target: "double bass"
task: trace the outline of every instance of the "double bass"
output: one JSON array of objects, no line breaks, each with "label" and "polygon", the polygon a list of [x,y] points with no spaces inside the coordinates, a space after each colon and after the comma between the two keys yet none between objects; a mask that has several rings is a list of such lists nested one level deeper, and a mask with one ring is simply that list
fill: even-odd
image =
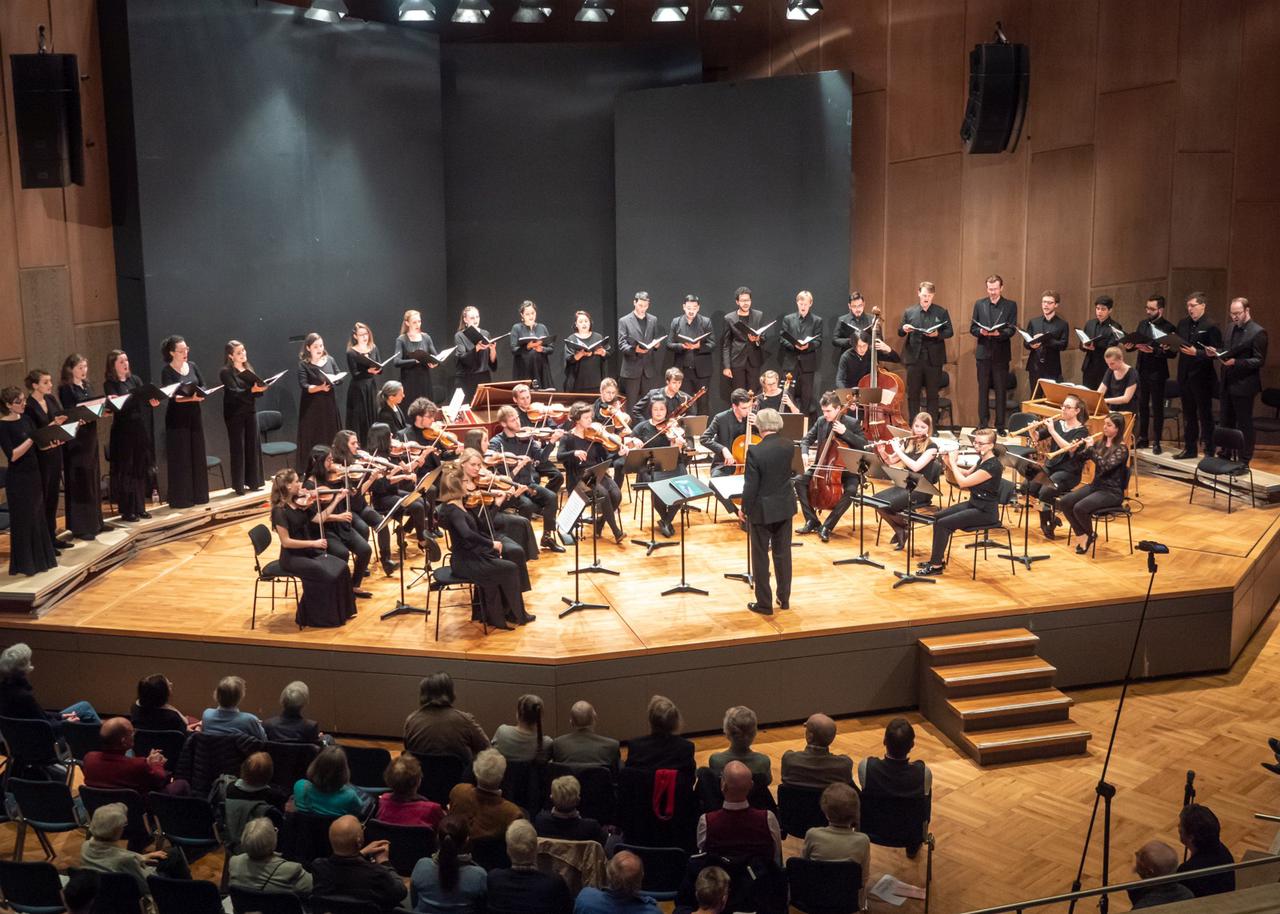
[{"label": "double bass", "polygon": [[812,465],[808,489],[808,497],[811,507],[817,510],[832,510],[843,496],[843,466],[833,462],[839,446],[834,423],[842,419],[857,402],[851,394],[833,421],[830,429],[819,451],[816,463]]},{"label": "double bass", "polygon": [[889,423],[902,428],[908,424],[901,411],[904,398],[905,385],[901,378],[895,373],[881,369],[878,365],[876,342],[876,334],[881,312],[879,305],[872,308],[873,318],[869,333],[871,364],[869,373],[859,380],[857,386],[862,389],[878,389],[892,392],[892,396],[883,404],[866,404],[863,424],[865,437],[870,441],[886,441],[893,437],[888,428]]}]

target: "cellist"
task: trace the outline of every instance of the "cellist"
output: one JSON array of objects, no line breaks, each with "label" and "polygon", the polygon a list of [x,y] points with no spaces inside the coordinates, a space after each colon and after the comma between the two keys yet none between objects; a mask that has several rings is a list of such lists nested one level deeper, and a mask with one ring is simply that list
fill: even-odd
[{"label": "cellist", "polygon": [[[863,336],[858,336],[840,358],[836,373],[836,388],[855,388],[860,380],[871,372],[872,347]],[[877,360],[884,362],[901,362],[899,354],[889,346],[882,336],[876,335],[874,347]]]},{"label": "cellist", "polygon": [[[824,543],[828,541],[834,528],[857,494],[858,476],[843,470],[830,470],[838,464],[838,447],[846,447],[864,451],[867,445],[860,420],[846,414],[847,408],[835,391],[829,391],[820,398],[821,417],[810,428],[802,442],[802,447],[808,449],[818,448],[819,458],[806,473],[795,478],[794,485],[806,523],[796,531],[802,536],[816,532]],[[823,470],[840,473],[841,495],[824,522],[820,522],[809,495],[810,483]]]},{"label": "cellist", "polygon": [[[746,434],[747,422],[753,406],[753,395],[743,388],[737,388],[732,391],[730,398],[731,407],[715,415],[700,438],[701,444],[712,452],[713,458],[711,472],[712,476],[732,475],[738,470],[737,461],[733,453],[733,443]],[[737,506],[727,499],[719,498],[721,503],[731,515],[738,515]]]}]

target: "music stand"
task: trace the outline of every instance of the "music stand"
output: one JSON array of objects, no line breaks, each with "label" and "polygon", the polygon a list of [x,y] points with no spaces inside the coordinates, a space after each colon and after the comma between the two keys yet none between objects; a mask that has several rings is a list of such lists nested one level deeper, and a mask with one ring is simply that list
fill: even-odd
[{"label": "music stand", "polygon": [[911,494],[917,490],[935,497],[940,497],[942,492],[923,475],[906,469],[882,465],[881,469],[890,481],[906,490],[908,494],[906,514],[908,523],[907,540],[905,551],[905,572],[893,572],[898,579],[893,585],[895,589],[901,585],[918,582],[937,583],[935,578],[915,574],[911,567],[914,548],[914,519],[926,517],[911,511]]},{"label": "music stand", "polygon": [[678,593],[692,593],[708,595],[708,591],[689,585],[686,580],[686,562],[685,535],[689,505],[691,501],[712,497],[712,490],[694,476],[687,474],[674,477],[650,481],[649,486],[651,496],[665,507],[679,507],[681,512],[681,536],[679,541],[681,562],[681,571],[679,584],[662,592],[663,597]]},{"label": "music stand", "polygon": [[[731,503],[735,498],[741,501],[745,482],[745,474],[728,474],[720,476],[712,477],[710,481],[710,487],[724,502]],[[745,513],[740,511],[741,518],[747,526],[747,570],[742,573],[725,573],[724,578],[741,581],[749,586],[753,586],[754,580],[752,573],[750,541],[750,522]]]},{"label": "music stand", "polygon": [[579,544],[582,536],[573,534],[589,501],[594,497],[594,478],[585,473],[578,483],[573,487],[567,495],[565,504],[557,516],[556,525],[558,532],[573,540],[574,554],[574,569],[568,572],[573,577],[575,586],[573,598],[561,597],[567,608],[559,613],[559,619],[573,613],[585,609],[609,609],[607,605],[584,602],[580,595],[581,572],[592,569],[580,569]]},{"label": "music stand", "polygon": [[[589,486],[587,490],[592,509],[592,564],[584,568],[579,568],[575,559],[575,568],[566,573],[573,575],[592,573],[602,573],[618,576],[620,572],[609,569],[600,563],[597,546],[599,526],[597,522],[598,504],[599,499],[595,490],[600,479],[611,470],[612,459],[608,459],[584,470],[579,479],[579,485],[585,483]],[[575,537],[575,558],[577,556],[576,541],[579,537]]]},{"label": "music stand", "polygon": [[807,430],[808,416],[803,413],[794,413],[787,412],[779,414],[783,423],[780,433],[794,441],[799,441],[803,439]]},{"label": "music stand", "polygon": [[1010,553],[996,556],[1000,558],[1008,558],[1024,565],[1027,570],[1031,570],[1034,562],[1049,559],[1050,555],[1029,555],[1029,525],[1031,492],[1030,485],[1032,481],[1052,485],[1052,481],[1038,462],[1012,452],[1006,449],[999,457],[1000,462],[1025,478],[1022,525],[1024,534],[1024,553],[1020,555]]},{"label": "music stand", "polygon": [[[883,471],[884,465],[879,456],[873,451],[864,451],[841,447],[837,451],[837,455],[846,470],[858,476],[858,517],[859,535],[857,556],[833,561],[833,565],[859,564],[882,569],[886,566],[871,559],[865,548],[865,506],[868,499],[864,492],[868,484],[868,478],[873,472],[877,473],[877,478],[885,478]],[[883,506],[884,502],[879,502],[877,506]]]},{"label": "music stand", "polygon": [[705,415],[694,415],[684,414],[679,420],[684,432],[690,458],[690,466],[696,475],[702,464],[698,450],[698,444],[709,423],[709,417]]},{"label": "music stand", "polygon": [[[656,541],[656,511],[652,486],[657,473],[673,473],[679,462],[679,448],[674,446],[659,448],[638,448],[628,452],[624,459],[624,473],[637,474],[639,470],[646,469],[649,473],[649,482],[633,482],[632,489],[643,488],[649,490],[649,504],[651,517],[650,538],[646,540],[635,538],[631,539],[631,543],[647,547],[646,556],[651,555],[655,550],[665,547],[678,545],[674,540]],[[643,525],[643,505],[640,524]]]},{"label": "music stand", "polygon": [[[426,489],[435,482],[442,469],[438,467],[428,473],[395,503],[372,532],[371,536],[382,531],[397,517],[401,516],[401,522],[397,529],[397,547],[399,562],[399,577],[400,595],[394,608],[379,617],[384,620],[401,615],[420,613],[424,615],[424,623],[429,616],[429,592],[422,609],[406,603],[405,567],[405,524],[402,517],[404,510],[424,496]],[[430,556],[426,553],[426,568],[418,580],[430,573]]]}]

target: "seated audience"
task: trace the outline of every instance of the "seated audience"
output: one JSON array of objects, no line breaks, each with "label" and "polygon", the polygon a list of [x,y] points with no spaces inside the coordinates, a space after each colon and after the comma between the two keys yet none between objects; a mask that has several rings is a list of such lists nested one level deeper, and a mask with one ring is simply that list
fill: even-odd
[{"label": "seated audience", "polygon": [[245,682],[240,676],[228,676],[220,680],[214,694],[217,707],[204,710],[201,720],[201,730],[206,734],[218,734],[245,735],[266,741],[267,736],[259,718],[251,713],[240,711],[239,706],[245,695]]},{"label": "seated audience", "polygon": [[524,820],[517,820],[508,827],[506,835],[507,854],[511,862],[510,868],[491,871],[488,875],[487,904],[490,909],[508,914],[570,914],[573,902],[568,886],[560,876],[539,870],[537,866],[538,848],[538,836],[531,824]]},{"label": "seated audience", "polygon": [[444,816],[444,810],[440,805],[419,795],[419,791],[423,777],[421,765],[413,755],[405,753],[393,759],[384,772],[384,781],[389,790],[379,796],[375,818],[382,822],[395,825],[436,827]]},{"label": "seated audience", "polygon": [[451,790],[449,798],[449,814],[460,816],[466,821],[470,838],[474,840],[504,836],[510,823],[524,816],[519,806],[503,798],[501,788],[506,770],[506,759],[496,749],[485,749],[477,755],[472,767],[477,784],[460,783]]},{"label": "seated audience", "polygon": [[263,724],[268,740],[275,742],[320,744],[323,736],[316,721],[306,719],[302,713],[309,701],[309,689],[306,683],[299,681],[294,681],[285,686],[280,695],[281,714],[266,720]]},{"label": "seated audience", "polygon": [[163,674],[153,674],[140,680],[137,685],[137,698],[130,712],[130,719],[136,729],[163,731],[168,730],[183,732],[196,728],[198,722],[193,718],[189,718],[170,704],[172,684]]},{"label": "seated audience", "polygon": [[[910,761],[909,756],[915,740],[914,729],[905,718],[898,717],[891,720],[886,727],[884,742],[886,753],[884,759],[868,758],[861,761],[858,770],[858,777],[864,793],[895,798],[905,798],[931,795],[932,785],[932,774],[922,760]],[[907,855],[912,858],[918,853],[919,845],[906,848]]]},{"label": "seated audience", "polygon": [[823,788],[832,783],[853,784],[853,760],[847,755],[831,753],[830,747],[836,735],[836,723],[826,714],[816,713],[805,721],[805,748],[801,750],[789,750],[783,753],[781,764],[781,780],[784,784],[807,787]]},{"label": "seated audience", "polygon": [[306,778],[300,779],[294,784],[293,797],[294,808],[300,811],[323,816],[362,815],[368,803],[365,795],[350,783],[350,772],[345,752],[340,747],[328,747],[320,751],[308,767]]},{"label": "seated audience", "polygon": [[448,673],[441,672],[428,675],[420,681],[420,707],[406,718],[404,730],[404,749],[419,755],[454,755],[469,761],[479,752],[490,747],[488,739],[472,715],[452,707],[455,699],[453,681]]},{"label": "seated audience", "polygon": [[[150,892],[147,883],[147,867],[157,865],[167,860],[169,855],[164,851],[155,851],[141,855],[117,845],[122,840],[128,817],[127,809],[123,803],[104,804],[94,811],[88,826],[89,837],[81,846],[81,866],[85,869],[103,873],[123,873],[132,877],[144,897],[150,897]],[[181,871],[185,870],[185,864],[171,875],[181,879]],[[181,858],[181,853],[175,853],[174,857]]]},{"label": "seated audience", "polygon": [[581,787],[577,778],[569,774],[553,780],[550,790],[552,809],[538,812],[534,824],[538,836],[562,840],[577,841],[592,840],[604,845],[606,835],[597,820],[581,817],[578,807],[581,799]]},{"label": "seated audience", "polygon": [[574,914],[659,914],[660,909],[656,900],[639,892],[644,878],[644,868],[641,859],[630,851],[620,851],[609,860],[606,870],[608,889],[603,890],[592,887],[584,887],[575,901]]},{"label": "seated audience", "polygon": [[745,764],[754,777],[761,778],[766,785],[771,783],[771,761],[768,756],[752,750],[751,745],[758,733],[758,721],[755,712],[744,706],[735,706],[726,711],[722,727],[730,748],[711,754],[708,764],[714,774],[720,775],[729,761],[738,760]]},{"label": "seated audience", "polygon": [[329,835],[332,855],[313,861],[313,895],[326,897],[339,896],[373,904],[384,910],[391,910],[400,905],[408,893],[404,883],[389,863],[389,842],[383,839],[364,844],[364,830],[359,820],[351,815],[343,815],[330,824]]},{"label": "seated audience", "polygon": [[517,722],[514,726],[507,724],[499,725],[493,736],[492,745],[510,762],[526,762],[549,758],[552,740],[542,733],[543,700],[537,695],[526,694],[519,697],[516,710]]},{"label": "seated audience", "polygon": [[856,791],[850,784],[834,783],[824,789],[820,801],[821,809],[828,822],[828,826],[809,828],[805,834],[802,856],[807,859],[834,862],[854,861],[860,865],[862,873],[862,887],[860,893],[860,903],[864,908],[866,904],[865,895],[870,866],[870,841],[867,835],[857,831],[860,821],[860,800]]},{"label": "seated audience", "polygon": [[484,869],[472,862],[469,854],[462,853],[470,835],[465,817],[449,814],[441,821],[438,828],[439,839],[437,852],[431,858],[422,858],[415,866],[410,879],[416,899],[415,911],[457,914],[481,914],[486,906],[487,875]]},{"label": "seated audience", "polygon": [[708,812],[700,817],[697,828],[697,847],[701,851],[737,860],[772,859],[781,864],[781,835],[779,825],[772,811],[752,808],[747,799],[754,785],[751,773],[744,763],[734,760],[725,766],[721,779],[721,785],[724,803],[721,809]]},{"label": "seated audience", "polygon": [[226,785],[221,798],[216,798],[219,791],[216,786],[211,801],[221,804],[224,836],[231,853],[238,853],[243,830],[249,821],[261,817],[270,818],[276,826],[283,822],[283,811],[290,795],[272,783],[274,765],[271,757],[265,750],[249,754],[241,764],[239,777]]},{"label": "seated audience", "polygon": [[[1140,879],[1148,879],[1173,874],[1179,865],[1176,853],[1167,843],[1152,840],[1135,853],[1134,871]],[[1178,882],[1128,891],[1133,911],[1191,899],[1195,897],[1187,887]]]},{"label": "seated audience", "polygon": [[111,717],[100,726],[101,749],[86,753],[83,766],[85,784],[94,788],[135,790],[144,796],[149,792],[167,790],[174,793],[187,793],[188,785],[183,781],[173,782],[165,767],[166,757],[159,749],[152,749],[145,759],[130,754],[134,744],[134,727],[127,717]]},{"label": "seated audience", "polygon": [[685,771],[692,775],[695,769],[693,742],[677,735],[682,723],[680,713],[674,702],[664,696],[653,695],[648,704],[649,735],[628,741],[627,767],[651,770],[667,768]]},{"label": "seated audience", "polygon": [[46,711],[36,699],[28,675],[34,670],[31,647],[20,641],[4,649],[0,654],[0,717],[48,720],[57,730],[63,720],[91,723],[97,722],[101,719],[88,701],[80,701],[57,712]]},{"label": "seated audience", "polygon": [[574,768],[593,767],[606,767],[617,770],[620,763],[620,741],[596,733],[594,729],[597,719],[596,711],[588,701],[577,701],[571,708],[569,713],[570,731],[555,738],[551,746],[551,760]]},{"label": "seated audience", "polygon": [[286,860],[276,851],[277,827],[269,818],[259,817],[248,821],[241,832],[239,844],[241,852],[232,856],[228,862],[229,884],[232,888],[248,889],[260,892],[291,893],[301,896],[309,896],[312,890],[312,875],[299,863]]},{"label": "seated audience", "polygon": [[730,887],[730,877],[722,867],[710,866],[701,870],[695,882],[695,896],[698,906],[693,914],[721,914],[728,904]]},{"label": "seated audience", "polygon": [[[1178,868],[1178,872],[1183,872],[1230,864],[1235,862],[1232,854],[1220,840],[1220,824],[1216,816],[1208,807],[1193,803],[1182,808],[1179,818],[1179,837],[1190,855]],[[1226,872],[1184,881],[1184,885],[1197,897],[1234,891],[1236,886],[1235,872]]]}]

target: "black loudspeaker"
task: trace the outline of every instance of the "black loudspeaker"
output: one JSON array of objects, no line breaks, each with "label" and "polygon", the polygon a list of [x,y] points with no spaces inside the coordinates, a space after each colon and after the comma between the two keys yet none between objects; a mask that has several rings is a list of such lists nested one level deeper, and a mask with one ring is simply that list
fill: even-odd
[{"label": "black loudspeaker", "polygon": [[79,73],[76,56],[65,54],[16,54],[11,57],[15,120],[22,188],[45,188],[84,184],[84,166]]},{"label": "black loudspeaker", "polygon": [[1004,43],[977,44],[970,53],[969,93],[961,131],[961,138],[966,152],[973,154],[993,154],[1016,149],[1025,115],[1029,90],[1029,50],[1025,45]]}]

